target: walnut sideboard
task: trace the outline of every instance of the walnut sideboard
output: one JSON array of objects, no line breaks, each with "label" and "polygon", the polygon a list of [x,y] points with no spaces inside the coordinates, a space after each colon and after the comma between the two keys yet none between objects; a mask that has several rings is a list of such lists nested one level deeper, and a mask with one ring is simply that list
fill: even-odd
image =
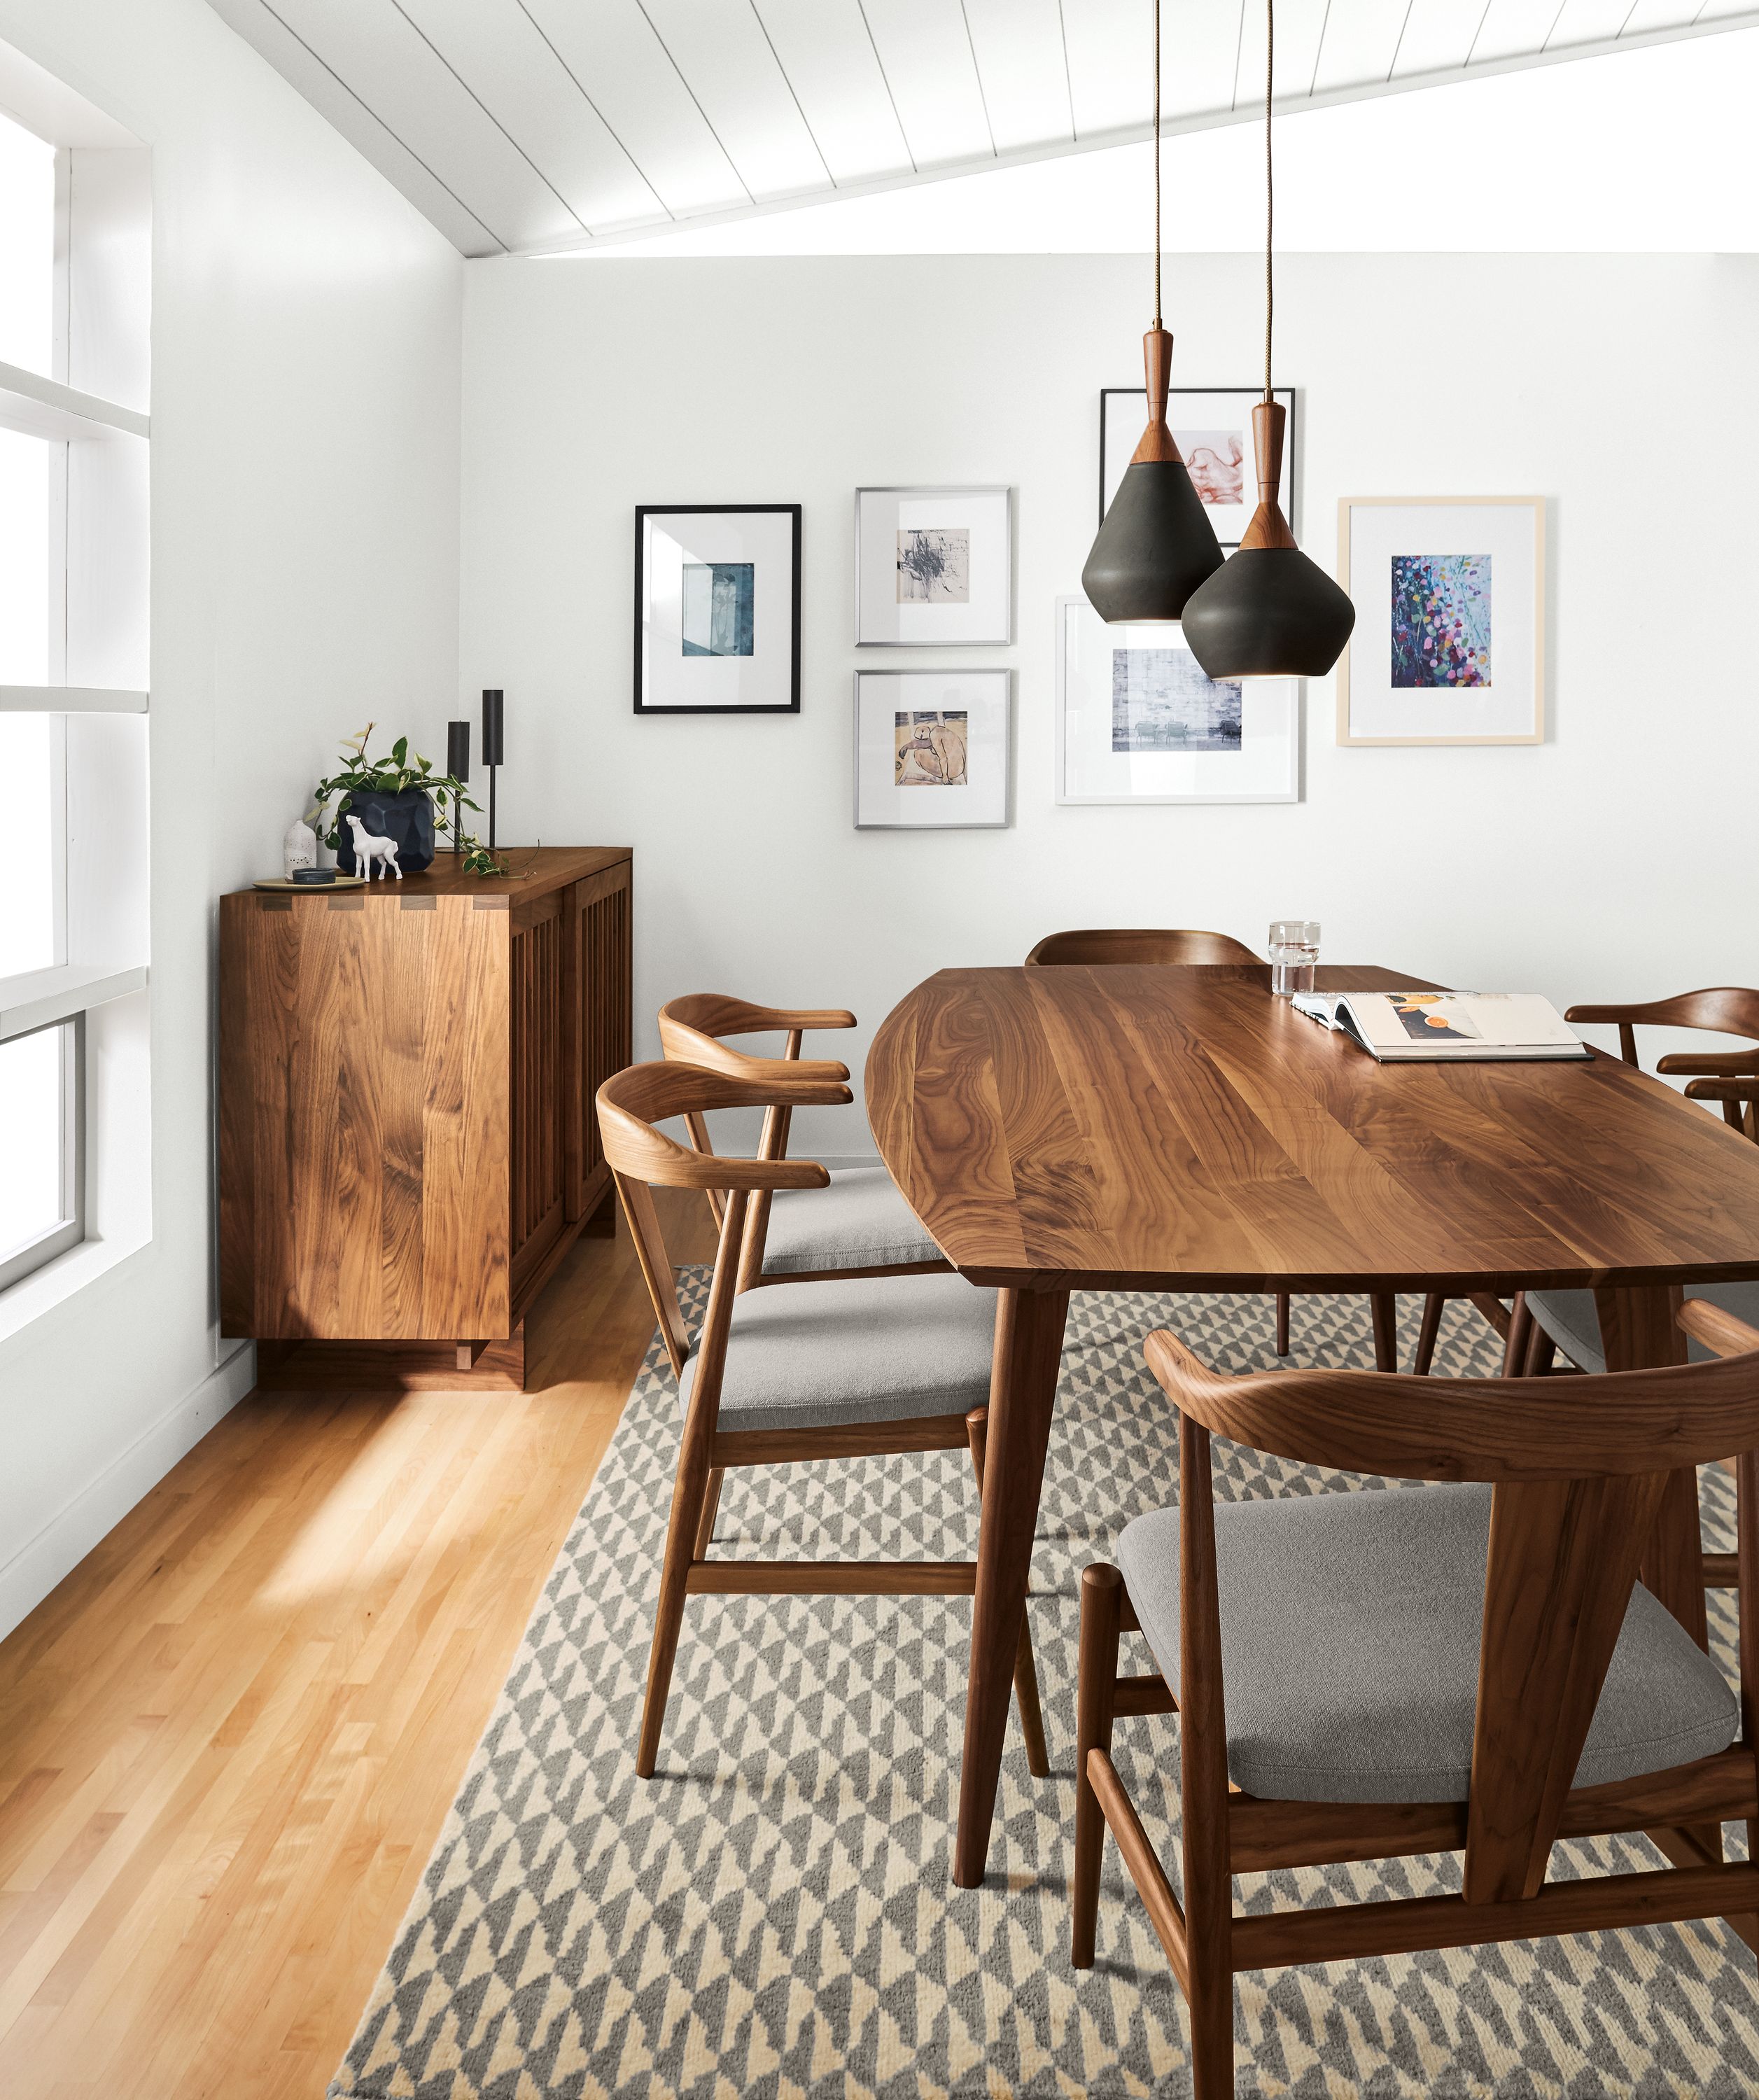
[{"label": "walnut sideboard", "polygon": [[258,1340],[259,1385],[522,1386],[524,1313],[569,1246],[611,1195],[592,1105],[599,1083],[631,1060],[632,851],[629,848],[507,849],[512,878],[466,878],[443,853],[427,872],[343,891],[239,891],[221,898],[219,986],[219,1283],[222,1333]]}]

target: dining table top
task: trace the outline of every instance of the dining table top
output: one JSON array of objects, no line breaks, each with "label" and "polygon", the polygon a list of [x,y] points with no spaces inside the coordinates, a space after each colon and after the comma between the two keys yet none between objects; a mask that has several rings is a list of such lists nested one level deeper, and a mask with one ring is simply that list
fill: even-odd
[{"label": "dining table top", "polygon": [[[865,1070],[867,1112],[881,1158],[949,1261],[976,1283],[1029,1288],[1510,1290],[1759,1278],[1759,1149],[1669,1088],[1616,1058],[1383,1064],[1272,994],[1263,965],[1064,965],[941,970],[908,993],[879,1028]],[[1338,964],[1319,971],[1320,990],[1436,989],[1422,978],[1377,968]]]}]

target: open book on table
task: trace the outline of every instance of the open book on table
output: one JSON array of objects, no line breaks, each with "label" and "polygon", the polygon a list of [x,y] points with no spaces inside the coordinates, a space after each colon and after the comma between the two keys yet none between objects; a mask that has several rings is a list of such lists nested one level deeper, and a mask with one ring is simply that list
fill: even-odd
[{"label": "open book on table", "polygon": [[1547,999],[1538,995],[1454,992],[1342,990],[1294,994],[1295,1009],[1328,1027],[1345,1032],[1382,1061],[1464,1061],[1487,1060],[1584,1058],[1591,1054]]}]

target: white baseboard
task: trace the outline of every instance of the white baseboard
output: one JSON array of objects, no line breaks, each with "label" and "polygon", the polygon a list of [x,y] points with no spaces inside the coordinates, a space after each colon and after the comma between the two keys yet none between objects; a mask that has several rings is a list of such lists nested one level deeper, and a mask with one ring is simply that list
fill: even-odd
[{"label": "white baseboard", "polygon": [[0,1638],[13,1630],[215,1424],[252,1388],[255,1376],[255,1345],[247,1342],[240,1344],[200,1383],[146,1430],[0,1567]]}]

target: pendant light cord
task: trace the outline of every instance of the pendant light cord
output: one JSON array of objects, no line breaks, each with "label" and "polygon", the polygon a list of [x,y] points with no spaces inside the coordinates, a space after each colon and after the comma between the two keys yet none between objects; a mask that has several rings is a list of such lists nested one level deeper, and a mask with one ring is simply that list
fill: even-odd
[{"label": "pendant light cord", "polygon": [[1153,0],[1153,126],[1154,204],[1154,327],[1157,331],[1162,329],[1162,196],[1161,172],[1161,0]]},{"label": "pendant light cord", "polygon": [[1274,198],[1272,143],[1272,99],[1274,73],[1274,0],[1266,0],[1267,55],[1265,107],[1266,231],[1265,280],[1266,285],[1265,324],[1264,399],[1267,404],[1272,400],[1272,332],[1274,303],[1273,254]]}]

